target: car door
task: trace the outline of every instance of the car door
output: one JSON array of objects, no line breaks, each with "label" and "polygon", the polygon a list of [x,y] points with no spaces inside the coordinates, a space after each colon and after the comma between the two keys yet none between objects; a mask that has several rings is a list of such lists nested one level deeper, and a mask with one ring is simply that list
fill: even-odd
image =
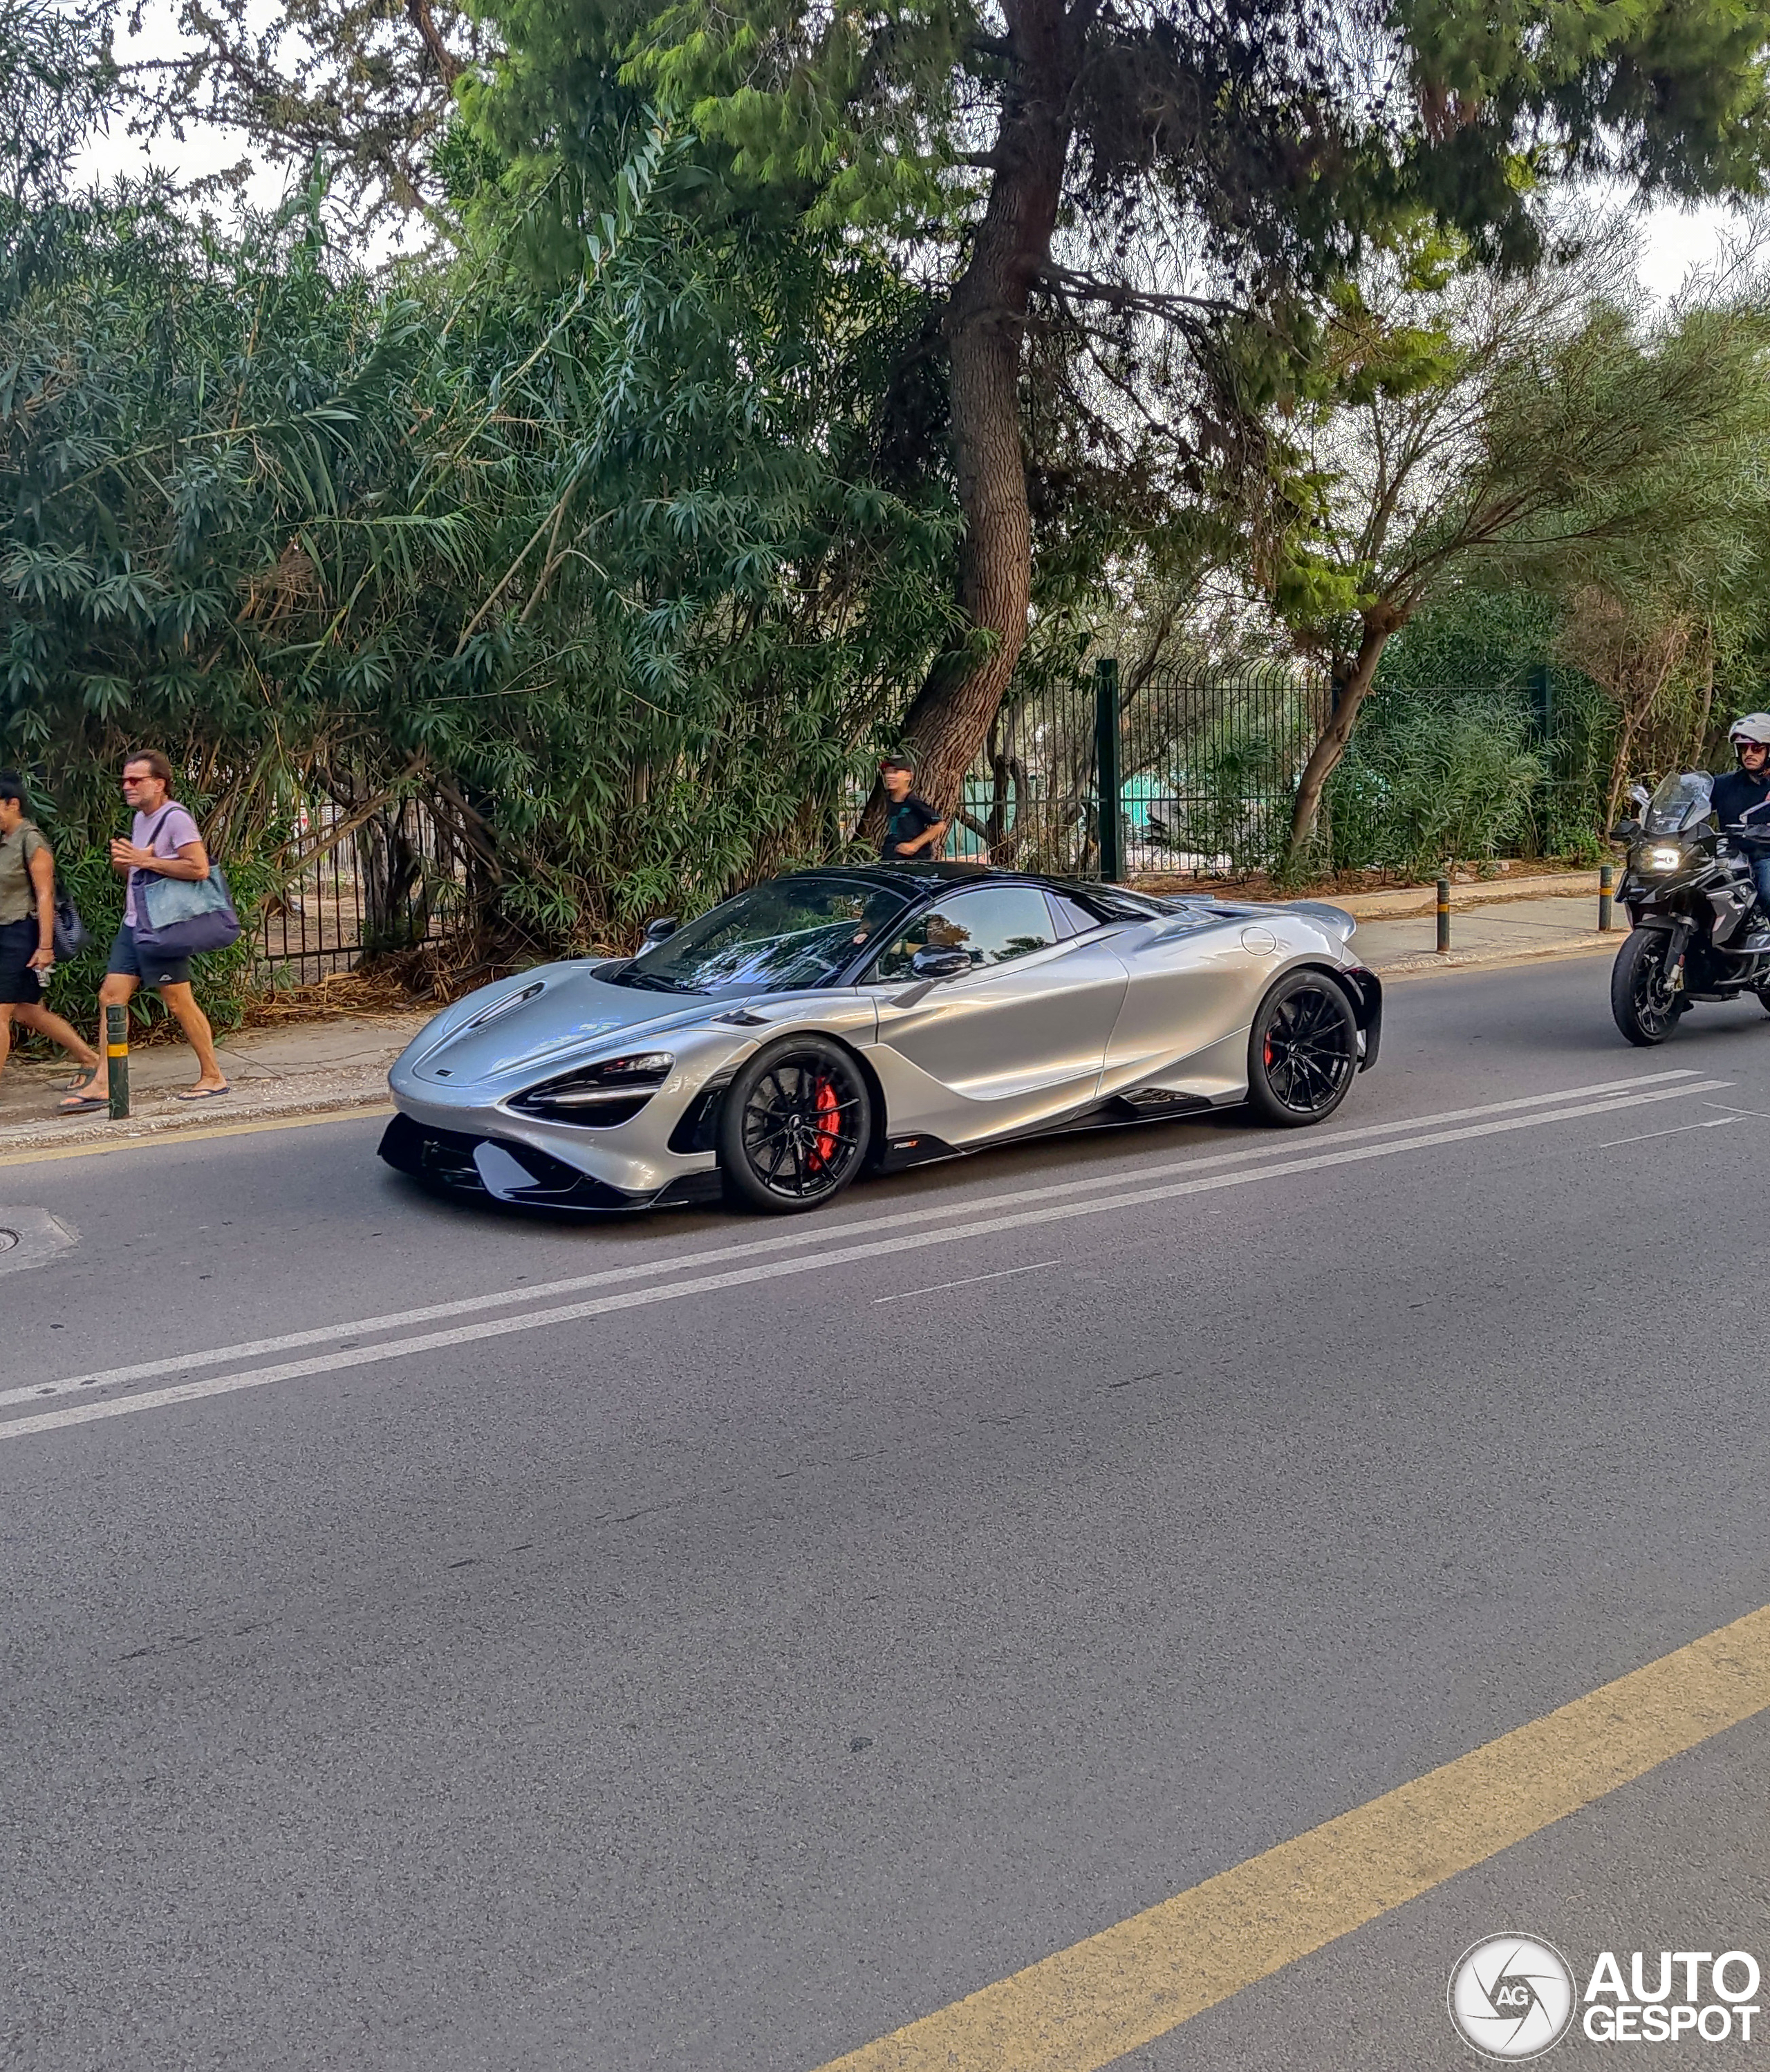
[{"label": "car door", "polygon": [[[1093,1099],[1110,1034],[1126,990],[1126,972],[1105,942],[1064,939],[1044,893],[1038,886],[1009,884],[965,888],[940,901],[899,932],[867,976],[879,1005],[879,1039],[873,1060],[886,1092],[891,1129],[920,1128],[955,1145],[1038,1124]],[[932,982],[916,978],[910,968],[916,952],[925,947],[963,948],[972,958],[969,973]]]}]

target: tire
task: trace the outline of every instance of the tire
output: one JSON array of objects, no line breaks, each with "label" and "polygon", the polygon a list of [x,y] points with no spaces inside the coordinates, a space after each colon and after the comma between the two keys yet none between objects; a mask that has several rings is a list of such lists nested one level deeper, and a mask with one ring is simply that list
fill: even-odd
[{"label": "tire", "polygon": [[1279,1127],[1307,1127],[1324,1120],[1336,1109],[1349,1089],[1358,1067],[1357,1032],[1355,1013],[1343,987],[1324,972],[1301,970],[1278,980],[1261,1003],[1249,1033],[1248,1104],[1262,1121]]},{"label": "tire", "polygon": [[1620,1033],[1632,1045],[1649,1048],[1664,1042],[1675,1030],[1681,1012],[1680,1004],[1664,984],[1664,961],[1668,935],[1663,929],[1647,928],[1633,930],[1620,949],[1611,977],[1611,1004],[1613,1018]]},{"label": "tire", "polygon": [[837,1042],[817,1037],[794,1035],[760,1050],[737,1073],[722,1103],[717,1133],[719,1165],[728,1198],[738,1206],[775,1214],[801,1213],[823,1207],[851,1182],[865,1161],[872,1130],[871,1104],[862,1070],[850,1052]]}]

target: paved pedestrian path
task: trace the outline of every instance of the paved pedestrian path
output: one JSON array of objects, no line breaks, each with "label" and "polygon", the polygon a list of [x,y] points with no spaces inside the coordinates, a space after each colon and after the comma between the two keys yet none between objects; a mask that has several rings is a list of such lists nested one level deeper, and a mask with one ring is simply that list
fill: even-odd
[{"label": "paved pedestrian path", "polygon": [[[0,1159],[54,1149],[155,1137],[170,1131],[231,1125],[384,1106],[387,1100],[385,1071],[429,1015],[415,1013],[342,1017],[240,1032],[219,1048],[234,1091],[224,1100],[185,1105],[175,1097],[195,1077],[190,1053],[182,1044],[158,1044],[131,1053],[132,1116],[115,1124],[105,1116],[64,1119],[54,1112],[70,1074],[65,1066],[11,1062],[0,1076]],[[1435,954],[1435,896],[1430,887],[1355,894],[1336,902],[1359,918],[1355,944],[1370,966],[1392,980],[1468,965],[1510,964],[1521,958],[1613,952],[1620,936],[1597,932],[1596,873],[1530,879],[1498,879],[1457,885],[1453,890],[1452,948],[1447,956]]]},{"label": "paved pedestrian path", "polygon": [[113,1123],[105,1116],[64,1118],[54,1113],[71,1075],[67,1064],[21,1063],[15,1056],[0,1075],[0,1158],[12,1151],[135,1136],[385,1103],[387,1068],[430,1015],[421,1010],[407,1014],[340,1017],[237,1033],[217,1048],[234,1091],[213,1102],[183,1104],[175,1097],[196,1078],[191,1054],[182,1043],[154,1044],[131,1052],[132,1116],[127,1123]]}]

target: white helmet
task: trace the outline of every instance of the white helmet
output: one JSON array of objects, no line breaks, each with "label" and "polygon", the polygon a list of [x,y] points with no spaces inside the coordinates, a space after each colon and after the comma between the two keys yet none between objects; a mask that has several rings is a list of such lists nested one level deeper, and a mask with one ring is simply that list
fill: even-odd
[{"label": "white helmet", "polygon": [[1729,741],[1737,747],[1741,742],[1770,746],[1770,713],[1760,711],[1747,714],[1735,721],[1729,730]]}]

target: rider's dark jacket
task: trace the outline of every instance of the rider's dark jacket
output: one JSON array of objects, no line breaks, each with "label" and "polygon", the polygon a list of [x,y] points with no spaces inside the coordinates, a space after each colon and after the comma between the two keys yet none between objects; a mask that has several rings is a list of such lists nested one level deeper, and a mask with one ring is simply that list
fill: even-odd
[{"label": "rider's dark jacket", "polygon": [[1770,840],[1770,771],[1762,777],[1751,777],[1741,769],[1719,776],[1712,787],[1711,804],[1717,825],[1724,831],[1739,831]]}]

